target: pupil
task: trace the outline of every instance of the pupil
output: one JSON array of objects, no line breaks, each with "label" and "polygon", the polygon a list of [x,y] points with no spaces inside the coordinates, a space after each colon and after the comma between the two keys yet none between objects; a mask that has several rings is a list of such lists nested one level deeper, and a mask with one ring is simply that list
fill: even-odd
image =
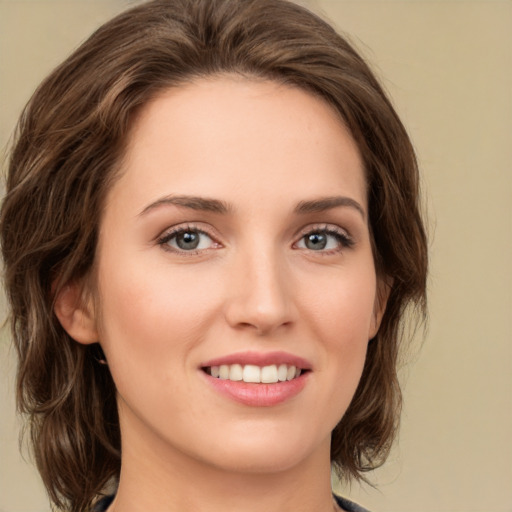
[{"label": "pupil", "polygon": [[177,236],[176,243],[180,249],[196,249],[199,244],[199,240],[200,238],[198,233],[192,232],[185,232]]},{"label": "pupil", "polygon": [[307,249],[318,250],[324,249],[327,243],[327,239],[325,234],[315,233],[316,234],[311,234],[306,237],[306,242],[305,242]]}]

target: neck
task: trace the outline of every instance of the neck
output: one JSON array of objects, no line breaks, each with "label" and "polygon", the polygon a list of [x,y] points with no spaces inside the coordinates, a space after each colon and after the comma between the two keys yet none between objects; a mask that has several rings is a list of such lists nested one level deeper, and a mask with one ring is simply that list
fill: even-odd
[{"label": "neck", "polygon": [[153,509],[162,512],[238,512],[242,510],[246,512],[330,512],[334,509],[330,481],[330,444],[328,439],[305,459],[290,467],[252,471],[246,469],[222,468],[197,459],[171,448],[165,443],[154,443],[146,437],[135,436],[131,439],[123,438],[122,467],[117,495],[108,512],[146,512]]}]

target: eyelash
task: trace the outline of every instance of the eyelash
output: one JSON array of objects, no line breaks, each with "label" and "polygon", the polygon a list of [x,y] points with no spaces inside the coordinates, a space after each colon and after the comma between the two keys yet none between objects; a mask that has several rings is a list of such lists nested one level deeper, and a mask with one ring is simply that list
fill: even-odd
[{"label": "eyelash", "polygon": [[316,234],[331,236],[335,238],[339,245],[338,247],[331,249],[314,251],[313,249],[309,249],[310,252],[325,256],[327,256],[341,252],[344,250],[352,248],[355,244],[354,240],[346,231],[334,226],[333,225],[322,225],[309,227],[303,230],[298,241],[294,245],[306,240],[306,237]]},{"label": "eyelash", "polygon": [[165,250],[175,253],[182,254],[188,256],[195,255],[210,249],[186,250],[180,250],[179,248],[175,248],[168,245],[171,240],[181,234],[188,233],[197,233],[201,235],[205,235],[210,238],[215,245],[220,245],[215,239],[215,238],[206,231],[193,225],[187,225],[185,226],[179,226],[168,231],[158,238],[157,243]]},{"label": "eyelash", "polygon": [[[339,246],[333,249],[323,250],[303,249],[321,255],[331,255],[353,247],[355,243],[348,233],[342,229],[327,225],[309,227],[302,231],[298,241],[294,243],[294,246],[303,241],[309,236],[316,234],[331,236],[337,240]],[[207,236],[211,239],[214,245],[220,246],[221,244],[214,239],[216,238],[206,231],[193,225],[188,225],[184,226],[179,226],[166,232],[157,239],[157,244],[161,246],[164,250],[188,256],[194,256],[211,248],[192,250],[187,250],[171,247],[169,244],[170,241],[179,235],[189,232]]]}]

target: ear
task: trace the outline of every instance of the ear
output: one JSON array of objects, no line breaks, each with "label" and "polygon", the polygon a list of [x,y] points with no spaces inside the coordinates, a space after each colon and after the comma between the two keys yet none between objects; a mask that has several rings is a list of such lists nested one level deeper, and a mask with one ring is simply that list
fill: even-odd
[{"label": "ear", "polygon": [[370,327],[368,338],[370,340],[376,336],[380,327],[387,303],[393,284],[393,279],[388,276],[377,277],[377,287],[372,320]]},{"label": "ear", "polygon": [[91,344],[99,341],[99,337],[97,329],[93,303],[90,297],[86,298],[80,283],[76,282],[68,283],[58,291],[55,299],[54,308],[54,312],[65,331],[76,341],[83,344]]}]

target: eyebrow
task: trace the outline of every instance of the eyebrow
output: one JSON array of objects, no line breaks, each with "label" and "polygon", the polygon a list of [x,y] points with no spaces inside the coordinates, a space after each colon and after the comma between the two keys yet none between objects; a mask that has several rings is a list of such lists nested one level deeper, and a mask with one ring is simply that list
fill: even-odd
[{"label": "eyebrow", "polygon": [[223,201],[215,199],[207,198],[196,196],[189,196],[187,195],[173,196],[172,195],[163,197],[145,207],[139,215],[143,215],[163,205],[172,205],[179,206],[198,211],[205,211],[223,214],[227,213],[232,209],[229,205]]},{"label": "eyebrow", "polygon": [[335,196],[331,197],[321,198],[316,200],[304,201],[299,202],[294,211],[299,214],[304,214],[321,212],[338,207],[348,207],[353,208],[360,213],[364,220],[366,219],[366,214],[364,209],[359,202],[349,197],[343,196]]},{"label": "eyebrow", "polygon": [[[177,196],[169,195],[161,198],[150,204],[143,209],[139,215],[142,216],[159,207],[166,205],[172,205],[179,206],[198,211],[205,211],[222,214],[225,214],[233,210],[232,206],[221,200],[197,196],[181,195]],[[314,200],[302,201],[298,203],[294,210],[298,214],[304,214],[321,212],[338,207],[350,207],[358,211],[365,220],[366,214],[360,203],[350,197],[342,196],[334,196]]]}]

